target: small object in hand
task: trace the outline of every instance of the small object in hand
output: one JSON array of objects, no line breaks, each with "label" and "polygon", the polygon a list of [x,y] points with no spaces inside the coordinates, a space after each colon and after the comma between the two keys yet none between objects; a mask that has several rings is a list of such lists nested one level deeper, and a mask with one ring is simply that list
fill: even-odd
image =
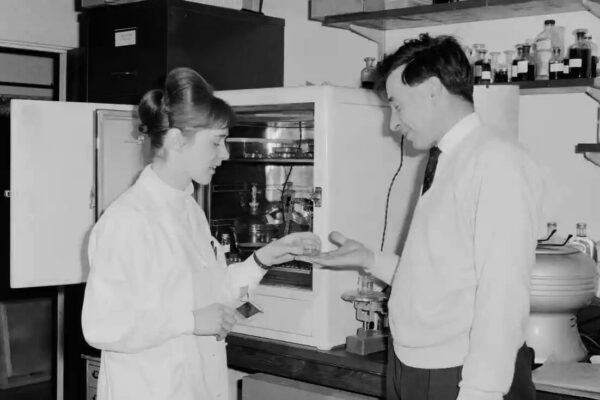
[{"label": "small object in hand", "polygon": [[303,242],[303,251],[302,255],[309,256],[315,256],[320,254],[320,248],[317,246],[312,242],[306,240],[304,241]]},{"label": "small object in hand", "polygon": [[263,311],[253,304],[251,302],[247,301],[242,304],[236,308],[236,309],[240,314],[246,318],[248,318],[258,313]]}]

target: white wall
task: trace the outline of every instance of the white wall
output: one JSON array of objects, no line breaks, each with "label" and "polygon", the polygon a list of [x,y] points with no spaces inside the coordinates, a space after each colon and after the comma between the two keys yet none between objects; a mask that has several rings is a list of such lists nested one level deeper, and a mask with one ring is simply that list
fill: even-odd
[{"label": "white wall", "polygon": [[376,44],[348,31],[334,28],[324,27],[318,22],[308,20],[308,0],[263,0],[263,12],[267,15],[285,19],[284,86],[291,86],[305,85],[307,81],[316,84],[327,82],[340,86],[347,86],[358,87],[360,82],[360,72],[365,64],[363,60],[366,56],[375,57],[378,50]]},{"label": "white wall", "polygon": [[75,0],[0,0],[0,40],[4,40],[54,46],[74,48],[78,46],[78,33],[77,14],[75,10]]},{"label": "white wall", "polygon": [[[557,221],[559,232],[564,235],[575,232],[575,222],[588,222],[588,236],[600,240],[600,168],[583,159],[582,155],[574,153],[575,144],[583,142],[590,143],[596,141],[596,102],[582,94],[563,94],[559,95],[538,95],[520,96],[519,139],[538,162],[547,180],[547,191],[544,207],[545,221],[539,229],[545,231],[545,222],[551,220]],[[543,21],[550,18],[565,27],[565,47],[574,42],[573,28],[588,28],[596,43],[600,43],[600,21],[590,13],[584,11],[568,13],[459,24],[391,31],[386,34],[386,53],[393,52],[407,38],[417,37],[419,33],[428,32],[433,35],[442,34],[456,35],[464,44],[485,43],[487,49],[501,51],[513,48],[515,44],[524,42],[528,38],[532,38],[543,29]]]}]

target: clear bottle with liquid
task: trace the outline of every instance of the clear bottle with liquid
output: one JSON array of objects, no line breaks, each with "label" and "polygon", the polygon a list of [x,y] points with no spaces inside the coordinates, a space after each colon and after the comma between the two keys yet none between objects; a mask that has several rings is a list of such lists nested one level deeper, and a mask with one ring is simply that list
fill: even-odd
[{"label": "clear bottle with liquid", "polygon": [[505,50],[504,53],[505,60],[505,64],[507,69],[507,74],[508,82],[511,82],[513,79],[513,63],[515,52],[512,50]]},{"label": "clear bottle with liquid", "polygon": [[576,38],[574,43],[569,48],[569,78],[587,78],[591,77],[591,49],[585,38],[588,29],[577,29],[573,32]]},{"label": "clear bottle with liquid", "polygon": [[361,88],[369,89],[373,89],[374,87],[376,76],[376,69],[374,64],[376,59],[373,57],[365,57],[364,60],[366,65],[361,71]]},{"label": "clear bottle with liquid", "polygon": [[535,46],[535,59],[536,73],[535,80],[545,80],[549,79],[549,63],[552,56],[552,40],[555,21],[553,20],[546,20],[544,23],[544,29],[541,33],[537,35],[534,42]]},{"label": "clear bottle with liquid", "polygon": [[576,235],[570,239],[569,244],[586,254],[595,261],[597,262],[598,260],[596,245],[595,241],[588,237],[586,232],[587,228],[587,224],[581,222],[576,224],[577,231]]},{"label": "clear bottle with liquid", "polygon": [[564,67],[563,62],[564,62],[563,58],[561,54],[561,49],[558,47],[553,47],[553,53],[549,63],[549,79],[552,80],[564,79],[564,72],[563,74]]}]

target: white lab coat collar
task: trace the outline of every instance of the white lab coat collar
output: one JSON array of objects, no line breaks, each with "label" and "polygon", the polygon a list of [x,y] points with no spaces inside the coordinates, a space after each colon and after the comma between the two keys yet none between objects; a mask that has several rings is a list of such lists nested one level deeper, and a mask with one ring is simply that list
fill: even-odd
[{"label": "white lab coat collar", "polygon": [[477,128],[481,126],[482,124],[481,120],[477,113],[473,112],[460,120],[440,139],[438,146],[442,152],[442,154],[449,154],[456,148],[461,141]]},{"label": "white lab coat collar", "polygon": [[141,184],[154,195],[155,200],[160,206],[171,204],[174,202],[185,201],[194,191],[193,185],[191,182],[184,190],[180,190],[173,187],[160,178],[156,172],[152,169],[152,165],[148,164],[142,171],[138,180],[139,183]]}]

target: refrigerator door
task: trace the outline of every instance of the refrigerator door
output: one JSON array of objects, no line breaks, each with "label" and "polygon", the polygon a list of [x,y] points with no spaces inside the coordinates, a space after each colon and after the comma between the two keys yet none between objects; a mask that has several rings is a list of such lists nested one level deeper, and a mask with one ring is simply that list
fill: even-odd
[{"label": "refrigerator door", "polygon": [[109,204],[134,183],[137,177],[146,164],[150,163],[152,155],[150,143],[138,130],[139,124],[137,112],[129,110],[116,110],[102,109],[96,111],[96,204],[96,218],[100,217]]},{"label": "refrigerator door", "polygon": [[94,222],[94,128],[95,110],[99,108],[120,110],[132,112],[134,106],[120,105],[22,100],[13,100],[11,104],[11,147],[10,236],[11,288],[18,288],[71,284],[85,282],[89,269],[87,258],[87,237]]}]

